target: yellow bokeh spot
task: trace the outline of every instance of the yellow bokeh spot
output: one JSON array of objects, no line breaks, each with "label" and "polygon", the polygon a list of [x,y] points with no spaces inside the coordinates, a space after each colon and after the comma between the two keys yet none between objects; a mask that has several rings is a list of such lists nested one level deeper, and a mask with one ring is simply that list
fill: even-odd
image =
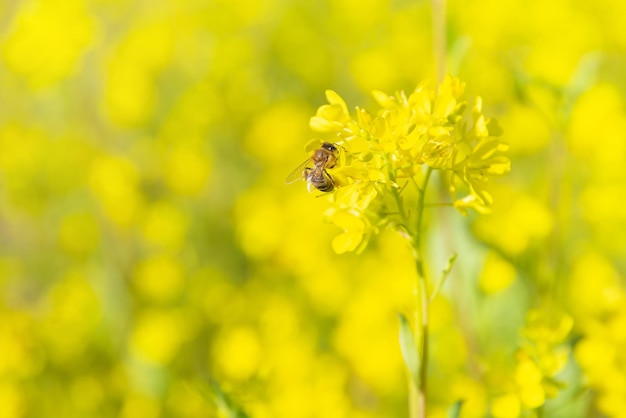
[{"label": "yellow bokeh spot", "polygon": [[304,138],[310,133],[307,127],[311,112],[299,105],[291,103],[283,103],[270,108],[256,118],[245,138],[246,149],[253,155],[257,156],[264,161],[279,164],[302,150],[299,138]]},{"label": "yellow bokeh spot", "polygon": [[608,259],[602,255],[594,252],[581,255],[574,263],[572,269],[572,274],[569,281],[569,301],[573,312],[576,316],[593,315],[599,315],[615,310],[625,298],[618,274]]},{"label": "yellow bokeh spot", "polygon": [[0,418],[20,418],[25,416],[26,408],[25,400],[18,388],[6,382],[0,382]]},{"label": "yellow bokeh spot", "polygon": [[43,172],[43,165],[47,162],[51,147],[45,132],[38,129],[31,129],[16,123],[8,123],[0,129],[0,172],[2,176],[2,187],[6,190],[11,203],[20,209],[35,214],[39,214],[46,209],[46,199],[50,197],[48,191],[54,180],[60,177],[57,173],[49,178],[42,182]]},{"label": "yellow bokeh spot", "polygon": [[444,373],[453,373],[462,369],[467,364],[468,354],[468,350],[467,345],[460,331],[454,328],[448,322],[447,329],[435,333],[431,336],[432,346],[432,350],[430,355],[434,364],[437,364],[436,368]]},{"label": "yellow bokeh spot", "polygon": [[532,244],[544,239],[552,230],[554,221],[553,216],[541,201],[528,195],[513,195],[511,191],[499,190],[500,195],[495,197],[496,202],[507,202],[508,207],[499,209],[492,216],[480,218],[476,224],[476,231],[478,235],[502,248],[506,253],[514,255],[522,253]]},{"label": "yellow bokeh spot", "polygon": [[118,60],[127,62],[150,74],[154,74],[165,67],[171,59],[174,47],[174,24],[172,20],[167,19],[155,20],[157,19],[144,22],[136,21],[131,30],[123,40],[119,46],[116,57]]},{"label": "yellow bokeh spot", "polygon": [[620,312],[610,321],[608,330],[610,335],[611,339],[621,346],[626,346],[626,314],[623,303],[621,306],[622,308]]},{"label": "yellow bokeh spot", "polygon": [[482,291],[488,294],[495,294],[508,288],[515,279],[517,274],[514,266],[494,252],[489,252],[487,255],[484,266],[479,278],[479,285]]},{"label": "yellow bokeh spot", "polygon": [[429,328],[434,332],[436,332],[449,329],[450,323],[453,322],[454,314],[453,307],[448,299],[440,295],[431,302],[429,306],[430,313],[429,318]]},{"label": "yellow bokeh spot", "polygon": [[249,25],[259,24],[272,15],[272,11],[279,6],[276,0],[218,0],[214,0],[213,3],[219,10],[228,11],[228,21],[229,27],[243,28]]},{"label": "yellow bokeh spot", "polygon": [[392,89],[396,80],[396,71],[391,61],[387,51],[372,51],[364,52],[360,55],[356,56],[351,64],[352,73],[361,90],[366,91],[380,90],[385,91]]},{"label": "yellow bokeh spot", "polygon": [[137,265],[133,277],[133,281],[140,293],[147,298],[159,301],[168,301],[174,299],[179,296],[184,287],[185,280],[183,268],[179,261],[167,255],[159,255],[144,260]]},{"label": "yellow bokeh spot", "polygon": [[161,69],[165,67],[170,60],[173,50],[173,30],[171,21],[136,23],[132,30],[122,41],[108,65],[107,80],[107,87],[105,91],[105,103],[107,111],[113,122],[124,127],[133,127],[138,126],[146,122],[152,114],[157,101],[156,77]]},{"label": "yellow bokeh spot", "polygon": [[242,381],[251,378],[257,371],[261,360],[262,350],[258,335],[255,330],[247,327],[238,327],[228,331],[218,340],[214,350],[215,361],[227,376],[232,379]]},{"label": "yellow bokeh spot", "polygon": [[332,418],[336,417],[339,418],[348,415],[350,404],[349,400],[341,393],[347,382],[348,378],[348,374],[342,364],[333,357],[329,356],[320,356],[315,362],[312,368],[314,376],[311,380],[312,391],[318,400],[319,410],[321,416]]},{"label": "yellow bokeh spot", "polygon": [[595,377],[605,382],[604,375],[613,367],[616,357],[616,347],[609,341],[600,337],[595,337],[591,336],[583,339],[575,346],[574,353],[577,360],[581,367],[588,373],[591,380]]},{"label": "yellow bokeh spot", "polygon": [[287,417],[298,416],[299,411],[301,411],[303,405],[308,402],[310,395],[310,389],[302,384],[297,385],[293,384],[283,388],[279,393],[274,393],[271,399],[274,416],[281,417]]},{"label": "yellow bokeh spot", "polygon": [[61,222],[58,233],[61,249],[67,254],[80,257],[88,255],[94,251],[98,244],[99,240],[99,229],[96,220],[92,214],[87,212],[81,212],[68,215]]},{"label": "yellow bokeh spot", "polygon": [[19,338],[12,329],[7,329],[3,326],[0,330],[0,375],[9,375],[16,372],[21,365],[28,360],[28,353],[24,345],[19,340]]},{"label": "yellow bokeh spot", "polygon": [[521,410],[521,404],[520,400],[518,396],[514,394],[505,394],[507,395],[498,396],[492,400],[491,409],[492,414],[494,418],[516,418],[520,416]]},{"label": "yellow bokeh spot", "polygon": [[[626,371],[619,365],[615,365],[603,373],[604,381],[603,385],[597,385],[598,389],[608,392],[616,393],[625,395],[623,396],[626,401]],[[620,359],[618,362],[622,361]]]},{"label": "yellow bokeh spot", "polygon": [[185,239],[188,226],[188,220],[183,212],[171,203],[167,202],[158,202],[146,209],[142,226],[142,235],[147,242],[155,246],[167,249],[178,249],[185,243]]},{"label": "yellow bokeh spot", "polygon": [[27,315],[11,312],[2,312],[3,320],[0,324],[0,376],[13,376],[23,378],[35,375],[40,372],[44,365],[43,353],[33,346],[35,324]]},{"label": "yellow bokeh spot", "polygon": [[402,376],[403,366],[400,349],[397,343],[397,316],[390,305],[394,304],[386,297],[380,297],[384,294],[382,286],[376,290],[372,288],[354,297],[343,313],[333,341],[337,351],[346,357],[353,366],[361,379],[376,390],[385,390],[395,385]]},{"label": "yellow bokeh spot", "polygon": [[75,406],[83,411],[95,411],[105,398],[105,390],[101,381],[97,378],[93,376],[84,376],[75,380],[71,387],[71,400]]},{"label": "yellow bokeh spot", "polygon": [[607,393],[603,393],[598,396],[597,405],[599,410],[605,414],[610,417],[622,418],[625,416],[626,406],[626,393],[612,392]]},{"label": "yellow bokeh spot", "polygon": [[[615,240],[618,247],[624,241],[620,238],[622,234],[615,236],[616,229],[626,224],[626,211],[622,210],[618,210],[622,205],[626,196],[626,187],[621,179],[607,183],[599,183],[591,184],[583,189],[579,196],[580,206],[582,209],[584,219],[590,224],[598,229],[605,229],[608,242]],[[619,167],[618,170],[622,170],[621,164],[603,165],[603,174],[607,175],[610,171],[609,167]]]},{"label": "yellow bokeh spot", "polygon": [[546,395],[542,385],[537,383],[538,384],[527,385],[520,387],[519,391],[519,395],[522,402],[525,407],[531,409],[537,408],[544,404],[546,400]]},{"label": "yellow bokeh spot", "polygon": [[115,224],[121,227],[130,227],[134,222],[141,203],[141,196],[138,189],[139,175],[137,169],[129,159],[116,156],[104,156],[97,158],[93,163],[89,175],[89,182],[91,190],[95,194],[108,218]]},{"label": "yellow bokeh spot", "polygon": [[130,394],[124,402],[122,408],[120,418],[134,418],[138,417],[147,418],[157,418],[161,416],[161,411],[160,400],[137,394]]},{"label": "yellow bokeh spot", "polygon": [[280,238],[284,232],[285,224],[280,220],[284,214],[280,200],[273,194],[263,190],[258,192],[252,192],[242,195],[237,203],[236,211],[238,220],[238,228],[237,232],[239,237],[241,247],[248,256],[254,259],[262,259],[268,257],[281,243]]},{"label": "yellow bokeh spot", "polygon": [[519,394],[522,404],[528,408],[536,408],[542,405],[545,401],[546,395],[542,385],[543,375],[541,371],[535,363],[529,358],[524,355],[521,355],[516,366],[514,377],[519,387]]},{"label": "yellow bokeh spot", "polygon": [[[301,277],[300,283],[307,292],[315,306],[320,312],[324,312],[328,314],[337,314],[345,303],[346,299],[350,292],[350,288],[344,277],[341,273],[334,269],[332,263],[325,263],[326,260],[317,260],[316,264],[318,268]],[[324,270],[324,274],[319,273]]]},{"label": "yellow bokeh spot", "polygon": [[131,342],[133,351],[138,357],[147,362],[158,365],[165,365],[171,361],[178,351],[181,345],[188,337],[191,330],[190,325],[178,311],[166,311],[150,310],[141,313],[132,332],[132,337]]},{"label": "yellow bokeh spot", "polygon": [[625,161],[626,144],[623,140],[623,133],[626,129],[626,117],[623,96],[618,87],[605,83],[601,83],[587,90],[575,103],[572,113],[571,122],[567,138],[568,144],[572,152],[578,157],[602,164],[602,172],[595,173],[598,175],[614,173],[622,167]]},{"label": "yellow bokeh spot", "polygon": [[515,373],[515,378],[518,384],[522,386],[528,386],[540,383],[543,377],[541,372],[538,368],[533,361],[527,358],[521,358],[516,368]]},{"label": "yellow bokeh spot", "polygon": [[10,27],[8,37],[3,44],[1,53],[8,67],[17,73],[27,77],[29,84],[35,88],[46,87],[64,79],[74,72],[92,40],[96,31],[96,22],[86,11],[83,2],[78,0],[50,0],[46,1],[25,1],[19,3],[20,8]]},{"label": "yellow bokeh spot", "polygon": [[40,159],[45,142],[43,132],[35,130],[30,130],[16,123],[10,123],[3,126],[0,131],[0,141],[3,151],[0,155],[0,167],[5,175],[11,177],[15,174],[17,178],[23,176],[26,172],[35,170]]},{"label": "yellow bokeh spot", "polygon": [[101,319],[100,301],[92,285],[84,272],[78,270],[67,272],[66,276],[55,284],[49,293],[49,306],[50,310],[46,316],[45,325],[42,329],[56,359],[63,361],[70,361],[84,350],[91,334]]},{"label": "yellow bokeh spot", "polygon": [[153,79],[147,74],[143,72],[132,63],[114,61],[109,66],[106,82],[106,87],[104,99],[108,115],[114,123],[124,127],[134,127],[143,124],[148,119],[152,112],[156,102],[156,92]]},{"label": "yellow bokeh spot", "polygon": [[167,152],[164,171],[165,181],[172,191],[179,194],[194,196],[199,194],[205,189],[210,173],[210,164],[207,157],[202,154],[199,150],[188,147],[181,146]]},{"label": "yellow bokeh spot", "polygon": [[512,153],[527,155],[540,151],[547,146],[551,139],[550,127],[548,121],[534,108],[518,105],[513,105],[508,114],[502,116],[499,120],[502,126],[506,126],[506,139],[508,144],[510,144]]}]

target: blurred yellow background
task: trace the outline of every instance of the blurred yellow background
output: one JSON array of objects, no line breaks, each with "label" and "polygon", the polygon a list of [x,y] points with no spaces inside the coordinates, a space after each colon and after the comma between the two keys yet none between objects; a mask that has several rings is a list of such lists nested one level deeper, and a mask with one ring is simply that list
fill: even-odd
[{"label": "blurred yellow background", "polygon": [[[434,79],[430,4],[426,1],[392,0],[141,0],[0,0],[0,417],[215,417],[217,409],[203,387],[214,380],[255,418],[407,417],[406,378],[398,345],[397,313],[410,310],[415,275],[408,246],[392,232],[383,232],[362,255],[333,255],[330,243],[337,231],[322,220],[326,202],[307,193],[303,183],[286,187],[284,177],[307,157],[303,145],[313,136],[307,125],[328,88],[337,91],[352,106],[372,107],[371,90],[410,91],[423,79]],[[494,185],[494,215],[462,217],[447,208],[430,213],[429,253],[436,273],[454,251],[460,255],[441,297],[432,306],[430,414],[439,418],[457,399],[465,399],[462,417],[533,415],[538,404],[549,417],[626,416],[626,208],[626,55],[625,4],[620,0],[478,0],[469,2],[450,0],[447,14],[448,70],[468,83],[468,96],[482,95],[486,114],[498,118],[511,149],[512,172]],[[546,334],[519,331],[537,325],[531,310],[554,310],[574,322],[558,322],[565,335],[545,347],[564,342],[566,367],[553,367],[567,386],[551,401],[547,386],[530,386],[525,360],[516,355],[525,340],[542,347]]]}]

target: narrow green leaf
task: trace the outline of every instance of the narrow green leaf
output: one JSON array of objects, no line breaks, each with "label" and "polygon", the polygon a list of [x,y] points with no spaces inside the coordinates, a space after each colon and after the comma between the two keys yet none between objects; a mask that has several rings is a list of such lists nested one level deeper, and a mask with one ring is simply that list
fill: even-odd
[{"label": "narrow green leaf", "polygon": [[400,331],[399,336],[401,352],[406,366],[410,376],[414,383],[416,388],[420,388],[420,377],[419,373],[420,363],[419,355],[414,336],[405,316],[399,313],[400,327]]},{"label": "narrow green leaf", "polygon": [[210,387],[213,395],[212,397],[220,417],[227,418],[250,418],[248,414],[227,395],[215,381],[210,381]]},{"label": "narrow green leaf", "polygon": [[581,58],[575,71],[573,76],[570,80],[569,85],[566,86],[566,92],[572,99],[576,98],[591,86],[596,83],[598,77],[598,73],[601,65],[606,58],[601,53],[595,52],[587,54]]},{"label": "narrow green leaf", "polygon": [[431,303],[436,297],[441,290],[445,282],[445,281],[451,270],[457,257],[457,254],[453,254],[448,261],[447,265],[442,271],[441,277],[440,277],[432,294],[430,299]]},{"label": "narrow green leaf", "polygon": [[465,36],[460,36],[451,46],[448,53],[448,58],[447,62],[449,67],[449,74],[458,74],[460,66],[467,54],[471,49],[472,45],[472,41],[471,37]]},{"label": "narrow green leaf", "polygon": [[448,413],[448,418],[459,418],[463,401],[464,400],[459,400],[453,405],[449,408]]}]

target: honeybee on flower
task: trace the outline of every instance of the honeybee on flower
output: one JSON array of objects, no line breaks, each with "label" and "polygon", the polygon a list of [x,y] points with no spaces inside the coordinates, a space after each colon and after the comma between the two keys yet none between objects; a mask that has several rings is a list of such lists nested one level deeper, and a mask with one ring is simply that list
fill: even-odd
[{"label": "honeybee on flower", "polygon": [[286,179],[287,185],[298,180],[306,180],[309,192],[313,186],[320,191],[325,192],[329,192],[333,190],[335,186],[335,182],[327,170],[335,167],[337,160],[337,151],[338,149],[336,145],[328,142],[324,142],[321,147],[315,150],[310,158],[306,160],[295,169],[292,172]]},{"label": "honeybee on flower", "polygon": [[[488,212],[492,199],[485,187],[490,178],[509,172],[511,162],[503,153],[508,147],[499,138],[501,130],[496,121],[482,114],[482,100],[477,97],[469,113],[467,101],[461,98],[466,86],[458,78],[447,76],[436,90],[422,83],[408,97],[403,91],[393,95],[377,92],[372,93],[381,108],[374,114],[357,107],[353,118],[343,98],[333,91],[326,91],[327,104],[320,106],[309,122],[312,130],[324,136],[322,146],[313,154],[311,167],[299,168],[301,177],[318,190],[334,192],[331,197],[333,208],[327,212],[329,218],[344,230],[351,240],[345,239],[333,246],[337,252],[351,251],[363,248],[362,242],[380,227],[393,226],[409,235],[415,235],[416,211],[407,209],[425,190],[425,184],[433,171],[437,171],[449,190],[453,202],[449,204],[465,214],[471,208],[480,213]],[[337,165],[337,146],[332,144],[340,144],[347,149],[348,159]],[[355,227],[360,233],[348,233]]]}]

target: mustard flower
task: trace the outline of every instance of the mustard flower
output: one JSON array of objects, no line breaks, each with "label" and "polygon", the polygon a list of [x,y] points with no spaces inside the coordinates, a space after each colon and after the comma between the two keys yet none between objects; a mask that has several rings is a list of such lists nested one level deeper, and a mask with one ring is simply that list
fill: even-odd
[{"label": "mustard flower", "polygon": [[314,171],[319,177],[323,173],[332,184],[330,197],[333,207],[325,213],[329,220],[344,231],[334,242],[333,247],[338,253],[363,250],[371,236],[383,227],[393,227],[413,240],[419,233],[422,207],[411,210],[424,201],[423,196],[431,172],[438,171],[451,196],[451,201],[443,203],[455,207],[465,215],[470,208],[480,213],[488,213],[492,198],[486,189],[489,179],[510,171],[510,160],[502,154],[508,148],[498,137],[502,133],[496,121],[483,115],[481,97],[476,97],[470,112],[466,100],[462,98],[465,86],[458,78],[447,76],[436,90],[425,83],[421,84],[408,96],[402,91],[391,96],[376,90],[373,95],[380,108],[375,114],[358,107],[351,114],[345,101],[334,91],[326,91],[327,104],[320,107],[310,121],[310,128],[321,136],[310,142],[309,151],[320,147],[322,143],[334,144],[339,155],[331,161],[312,162],[311,167],[302,173],[304,179]]},{"label": "mustard flower", "polygon": [[622,298],[615,306],[587,317],[585,321],[581,321],[583,335],[574,347],[574,356],[585,376],[586,385],[593,390],[595,407],[603,416],[612,417],[621,417],[626,409],[626,301]]},{"label": "mustard flower", "polygon": [[[545,404],[546,400],[556,397],[565,384],[557,379],[557,374],[564,369],[568,361],[569,355],[569,350],[564,343],[573,326],[573,319],[566,314],[545,307],[531,310],[527,313],[526,324],[521,333],[525,340],[516,353],[516,363],[514,375],[514,391],[503,396],[517,398],[520,406],[527,409],[533,409],[538,408]],[[507,416],[506,411],[500,406],[496,409],[500,409],[497,414],[493,411],[495,416]],[[511,411],[516,409],[517,413],[509,416],[519,416],[519,407],[510,402]]]}]

